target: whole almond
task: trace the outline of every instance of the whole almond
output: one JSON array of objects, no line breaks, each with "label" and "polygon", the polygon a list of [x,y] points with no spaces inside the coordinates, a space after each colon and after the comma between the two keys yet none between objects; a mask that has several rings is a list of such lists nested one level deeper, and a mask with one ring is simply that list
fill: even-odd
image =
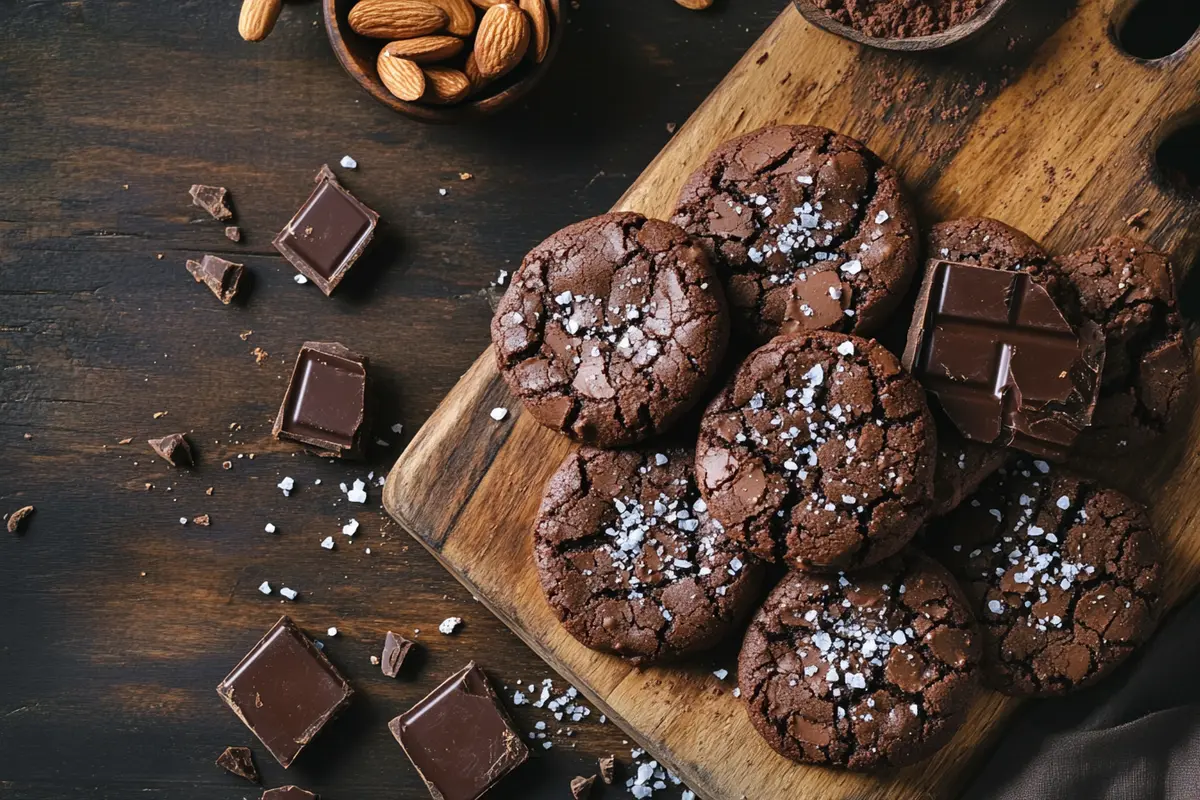
[{"label": "whole almond", "polygon": [[265,39],[272,30],[276,23],[282,8],[282,0],[243,0],[239,18],[238,29],[241,36],[245,41],[256,42]]},{"label": "whole almond", "polygon": [[426,90],[426,80],[424,72],[414,61],[389,55],[386,50],[381,52],[377,62],[377,69],[380,79],[388,90],[399,99],[411,102],[420,99]]},{"label": "whole almond", "polygon": [[508,2],[510,0],[470,0],[474,5],[481,9],[486,10],[494,6],[504,2]]},{"label": "whole almond", "polygon": [[361,0],[351,8],[348,18],[349,24],[354,31],[364,36],[397,40],[418,37],[434,33],[444,28],[449,22],[448,14],[440,7],[424,0]]},{"label": "whole almond", "polygon": [[446,30],[453,35],[465,37],[469,36],[474,32],[477,20],[475,7],[467,0],[425,0],[445,11],[449,19]]},{"label": "whole almond", "polygon": [[453,36],[424,36],[411,39],[394,41],[386,45],[383,51],[390,56],[407,59],[419,64],[427,64],[443,61],[456,55],[462,50],[465,44],[464,40]]},{"label": "whole almond", "polygon": [[714,0],[675,0],[678,5],[691,10],[702,10],[710,8],[714,4]]},{"label": "whole almond", "polygon": [[474,51],[477,66],[482,77],[495,78],[508,72],[520,62],[528,48],[530,40],[530,25],[523,11],[516,4],[505,2],[489,8],[484,14],[477,31]]},{"label": "whole almond", "polygon": [[456,103],[466,98],[471,90],[471,84],[468,78],[462,71],[443,67],[429,67],[425,69],[426,89],[425,101],[438,104],[449,104]]},{"label": "whole almond", "polygon": [[532,45],[528,53],[536,63],[541,63],[544,59],[548,50],[550,41],[550,20],[545,0],[519,0],[519,7],[528,15],[532,28]]},{"label": "whole almond", "polygon": [[480,74],[474,52],[468,55],[465,64],[464,71],[470,83],[472,92],[476,92],[488,83],[489,79],[485,78]]}]

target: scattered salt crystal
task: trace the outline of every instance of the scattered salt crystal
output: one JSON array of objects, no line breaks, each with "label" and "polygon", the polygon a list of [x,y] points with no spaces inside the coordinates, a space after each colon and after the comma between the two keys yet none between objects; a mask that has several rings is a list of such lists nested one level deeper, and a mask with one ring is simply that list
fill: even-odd
[{"label": "scattered salt crystal", "polygon": [[452,635],[458,627],[463,623],[461,618],[452,616],[445,619],[439,625],[439,630],[443,635]]},{"label": "scattered salt crystal", "polygon": [[890,218],[888,213],[884,210],[880,210],[877,214],[874,219],[876,224],[884,224]]},{"label": "scattered salt crystal", "polygon": [[325,549],[330,550],[334,549],[335,543],[331,535],[322,540],[321,543],[321,547]]},{"label": "scattered salt crystal", "polygon": [[268,581],[264,581],[258,588],[261,593],[265,595],[269,595],[272,593],[272,589]]},{"label": "scattered salt crystal", "polygon": [[439,188],[438,191],[439,195],[444,196],[448,195],[447,194],[447,189],[443,188]]},{"label": "scattered salt crystal", "polygon": [[344,169],[356,169],[358,165],[356,160],[349,155],[344,155],[339,163]]},{"label": "scattered salt crystal", "polygon": [[855,352],[855,348],[852,341],[847,340],[838,345],[837,350],[838,353],[845,356],[852,356]]},{"label": "scattered salt crystal", "polygon": [[287,599],[294,601],[298,597],[298,593],[294,590],[287,587],[284,587],[279,590],[280,595],[281,595]]},{"label": "scattered salt crystal", "polygon": [[265,532],[270,533],[276,533],[276,526],[271,523],[267,523],[264,528]]},{"label": "scattered salt crystal", "polygon": [[284,477],[278,485],[277,483],[277,488],[280,488],[284,496],[290,496],[290,492],[293,490],[295,483],[293,478],[289,477]]},{"label": "scattered salt crystal", "polygon": [[655,456],[655,461],[656,465],[660,466],[664,465],[668,463],[668,458],[665,454],[661,453],[657,453]]},{"label": "scattered salt crystal", "polygon": [[718,669],[712,673],[717,679],[722,681],[726,679],[728,675],[728,670],[724,669]]},{"label": "scattered salt crystal", "polygon": [[187,517],[180,517],[179,520],[181,525],[186,525],[188,521]]},{"label": "scattered salt crystal", "polygon": [[296,284],[303,285],[308,282],[306,277],[301,274],[296,274],[293,279]]},{"label": "scattered salt crystal", "polygon": [[336,637],[338,634],[338,629],[335,627],[329,627],[327,631],[327,635],[331,637]]},{"label": "scattered salt crystal", "polygon": [[504,419],[508,414],[508,410],[503,407],[495,407],[490,411],[490,416],[493,420],[500,421]]},{"label": "scattered salt crystal", "polygon": [[998,600],[993,599],[988,602],[988,610],[992,613],[998,615],[1002,614],[1003,610],[1003,604]]},{"label": "scattered salt crystal", "polygon": [[342,527],[342,533],[348,536],[353,536],[357,531],[359,527],[359,523],[356,519],[352,518],[347,524]]},{"label": "scattered salt crystal", "polygon": [[362,480],[354,479],[353,486],[347,493],[347,501],[361,504],[366,502],[367,498],[367,494],[365,490],[365,484]]},{"label": "scattered salt crystal", "polygon": [[391,431],[398,434],[402,433],[404,427],[402,423],[396,423],[391,426]]},{"label": "scattered salt crystal", "polygon": [[1059,509],[1065,510],[1069,509],[1070,505],[1070,499],[1067,495],[1062,495],[1058,500],[1056,504]]}]

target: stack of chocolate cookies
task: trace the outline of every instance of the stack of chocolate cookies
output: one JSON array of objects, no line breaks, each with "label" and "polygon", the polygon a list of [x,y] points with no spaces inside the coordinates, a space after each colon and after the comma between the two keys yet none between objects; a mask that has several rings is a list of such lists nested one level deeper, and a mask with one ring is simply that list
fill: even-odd
[{"label": "stack of chocolate cookies", "polygon": [[1180,329],[1169,262],[1140,244],[1120,239],[1054,259],[1031,238],[993,219],[964,219],[935,225],[925,238],[927,266],[920,271],[921,235],[897,174],[863,144],[823,128],[781,125],[724,142],[686,183],[671,223],[628,213],[607,214],[566,227],[529,252],[495,314],[491,334],[502,374],[535,419],[584,445],[564,461],[547,487],[534,529],[534,556],[546,597],[564,626],[583,644],[645,666],[700,653],[744,629],[738,683],[752,723],[776,751],[798,761],[865,769],[914,763],[940,748],[962,723],[977,683],[1014,695],[1057,694],[1097,680],[1147,638],[1158,618],[1160,577],[1158,542],[1142,505],[1097,479],[1097,465],[1139,453],[1164,435],[1187,402],[1192,357]]}]

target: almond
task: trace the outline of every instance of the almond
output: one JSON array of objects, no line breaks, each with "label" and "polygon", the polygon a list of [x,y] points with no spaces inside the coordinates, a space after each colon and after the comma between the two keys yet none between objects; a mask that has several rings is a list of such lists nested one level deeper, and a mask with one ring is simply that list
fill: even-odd
[{"label": "almond", "polygon": [[506,73],[518,64],[527,51],[530,40],[530,25],[525,15],[517,5],[505,1],[490,8],[483,15],[476,37],[474,52],[480,75],[485,78],[494,78]]},{"label": "almond", "polygon": [[541,63],[544,59],[548,50],[550,41],[550,20],[545,0],[519,0],[519,6],[528,16],[532,26],[532,45],[529,52],[535,63]]},{"label": "almond", "polygon": [[710,8],[714,4],[714,0],[676,0],[677,4],[685,8],[692,10],[702,10]]},{"label": "almond", "polygon": [[426,80],[424,72],[414,61],[389,55],[386,49],[381,52],[377,62],[377,69],[380,79],[388,90],[399,99],[412,102],[420,99],[426,90]]},{"label": "almond", "polygon": [[470,83],[472,92],[476,92],[488,83],[489,79],[485,78],[480,74],[474,53],[470,53],[466,59],[464,71]]},{"label": "almond", "polygon": [[471,83],[467,76],[461,71],[443,67],[430,67],[425,70],[427,92],[424,98],[427,102],[439,104],[449,104],[456,103],[466,98],[471,90]]},{"label": "almond", "polygon": [[476,25],[476,9],[468,0],[426,0],[445,11],[449,19],[446,30],[451,34],[464,37],[470,36],[474,32]]},{"label": "almond", "polygon": [[446,60],[458,54],[463,48],[465,44],[463,40],[453,36],[424,36],[411,39],[394,41],[384,46],[384,51],[389,56],[407,59],[419,64],[428,64]]},{"label": "almond", "polygon": [[408,39],[434,33],[445,27],[449,21],[448,13],[433,3],[420,0],[360,0],[350,11],[348,19],[352,29],[363,36],[392,39]]},{"label": "almond", "polygon": [[240,12],[238,27],[239,33],[244,40],[252,42],[261,41],[267,37],[275,25],[282,8],[282,0],[244,0]]},{"label": "almond", "polygon": [[508,0],[470,0],[474,5],[481,9],[486,10],[494,6],[504,2],[508,2]]}]

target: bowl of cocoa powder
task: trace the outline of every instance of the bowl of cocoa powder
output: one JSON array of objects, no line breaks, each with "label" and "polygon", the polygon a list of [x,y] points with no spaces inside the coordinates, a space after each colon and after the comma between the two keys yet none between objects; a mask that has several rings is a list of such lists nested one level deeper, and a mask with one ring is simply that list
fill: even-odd
[{"label": "bowl of cocoa powder", "polygon": [[1009,0],[879,0],[794,0],[794,4],[807,21],[830,32],[864,45],[884,49],[908,51],[927,50],[945,47],[962,41],[981,31],[1005,6]]}]

